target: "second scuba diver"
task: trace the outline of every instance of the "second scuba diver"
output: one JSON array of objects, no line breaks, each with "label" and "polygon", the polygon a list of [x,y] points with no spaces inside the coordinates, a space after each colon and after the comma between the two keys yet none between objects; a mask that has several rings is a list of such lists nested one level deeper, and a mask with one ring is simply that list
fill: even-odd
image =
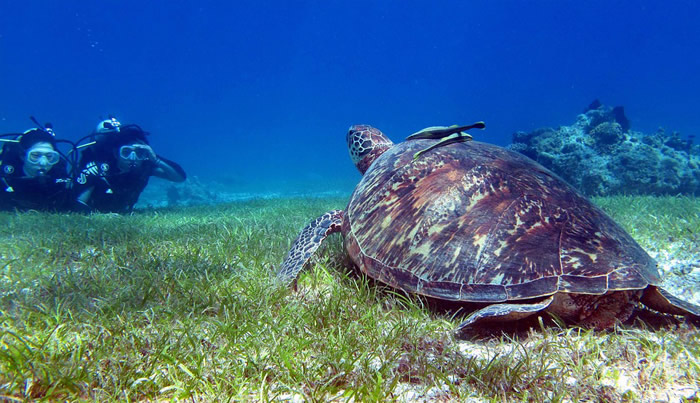
[{"label": "second scuba diver", "polygon": [[150,177],[154,176],[175,182],[182,182],[187,178],[184,170],[176,163],[156,154],[148,143],[146,132],[136,125],[121,125],[115,118],[99,122],[93,137],[95,142],[83,150],[79,165],[79,173],[76,179],[76,188],[77,202],[89,211],[127,213],[132,211],[140,195],[148,183]]}]

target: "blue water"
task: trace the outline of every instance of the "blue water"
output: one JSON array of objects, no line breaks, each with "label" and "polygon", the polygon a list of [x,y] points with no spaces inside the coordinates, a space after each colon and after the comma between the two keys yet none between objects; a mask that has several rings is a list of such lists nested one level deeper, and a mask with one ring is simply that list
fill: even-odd
[{"label": "blue water", "polygon": [[352,123],[367,123],[378,127],[396,141],[425,126],[486,121],[488,129],[476,135],[481,140],[506,146],[514,131],[569,124],[595,97],[610,105],[624,105],[633,129],[650,132],[661,126],[687,135],[700,133],[700,2],[694,1],[431,1],[180,1],[154,2],[129,0],[23,1],[0,0],[0,132],[22,131],[30,127],[29,114],[53,123],[59,136],[75,140],[89,133],[101,117],[114,114],[124,123],[137,123],[152,133],[151,140],[157,152],[180,163],[188,173],[202,178],[225,177],[232,186],[338,188],[350,190],[360,177],[348,158],[343,136]]}]

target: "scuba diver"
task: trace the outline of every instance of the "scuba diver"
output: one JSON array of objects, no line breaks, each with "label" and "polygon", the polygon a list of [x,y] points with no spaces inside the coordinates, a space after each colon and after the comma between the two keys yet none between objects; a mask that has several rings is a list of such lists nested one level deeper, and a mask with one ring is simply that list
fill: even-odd
[{"label": "scuba diver", "polygon": [[99,122],[94,133],[79,141],[78,143],[89,138],[91,142],[78,148],[84,148],[78,165],[79,169],[75,186],[76,201],[89,211],[123,213],[128,213],[132,211],[140,195],[147,185],[150,177],[154,176],[175,182],[183,182],[187,178],[184,170],[176,163],[156,154],[151,147],[146,137],[149,134],[136,125],[121,125],[115,117]]},{"label": "scuba diver", "polygon": [[69,158],[58,149],[57,143],[61,142],[72,143],[66,140],[57,140],[50,124],[42,126],[32,117],[33,121],[39,126],[28,130],[23,133],[12,133],[1,135],[0,140],[3,144],[0,153],[0,209],[7,210],[15,209],[22,210],[65,211],[69,209],[72,182],[68,167],[70,162]]}]

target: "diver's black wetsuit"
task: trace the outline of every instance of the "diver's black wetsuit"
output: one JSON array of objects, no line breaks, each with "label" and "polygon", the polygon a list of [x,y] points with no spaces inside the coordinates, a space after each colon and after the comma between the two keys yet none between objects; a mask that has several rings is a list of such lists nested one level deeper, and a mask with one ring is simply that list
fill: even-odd
[{"label": "diver's black wetsuit", "polygon": [[[75,186],[77,198],[84,192],[92,189],[89,198],[85,201],[87,209],[100,212],[106,212],[127,213],[132,211],[140,195],[147,185],[156,168],[156,161],[143,161],[141,166],[135,171],[121,171],[118,164],[117,155],[120,146],[137,141],[148,144],[145,138],[145,133],[137,126],[122,126],[120,133],[105,134],[98,137],[96,144],[85,150],[81,156],[80,169]],[[185,172],[179,165],[158,155],[159,161],[167,164],[182,175],[184,181]]]},{"label": "diver's black wetsuit", "polygon": [[[92,188],[92,192],[87,202],[89,208],[96,211],[105,212],[127,213],[132,211],[140,195],[146,187],[155,167],[154,163],[146,160],[138,171],[120,172],[115,158],[110,159],[96,159],[87,163],[76,180],[76,191],[78,195],[84,190]],[[162,157],[158,156],[159,159],[182,171],[179,165]]]},{"label": "diver's black wetsuit", "polygon": [[23,171],[23,163],[19,156],[22,151],[16,144],[8,143],[4,145],[0,165],[0,210],[31,210],[54,211],[64,211],[69,210],[71,181],[67,173],[67,163],[62,159],[49,170],[45,176],[35,177],[27,177]]}]

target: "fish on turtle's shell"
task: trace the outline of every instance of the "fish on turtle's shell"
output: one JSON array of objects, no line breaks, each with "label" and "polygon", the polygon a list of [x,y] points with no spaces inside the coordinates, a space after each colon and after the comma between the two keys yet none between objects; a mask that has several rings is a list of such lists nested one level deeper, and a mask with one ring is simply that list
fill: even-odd
[{"label": "fish on turtle's shell", "polygon": [[471,126],[430,128],[409,136],[410,140],[395,145],[378,129],[364,125],[351,126],[347,138],[351,158],[363,175],[345,211],[335,210],[324,214],[304,228],[277,273],[278,279],[290,285],[324,239],[331,233],[342,232],[347,252],[359,269],[374,279],[401,290],[441,300],[482,304],[459,327],[466,327],[482,322],[520,319],[541,311],[549,311],[570,322],[601,329],[628,319],[639,302],[659,312],[700,319],[700,307],[675,297],[659,287],[660,280],[655,262],[624,230],[600,209],[547,169],[521,154],[496,146],[473,141],[463,132],[473,127],[484,128],[481,122]]}]

